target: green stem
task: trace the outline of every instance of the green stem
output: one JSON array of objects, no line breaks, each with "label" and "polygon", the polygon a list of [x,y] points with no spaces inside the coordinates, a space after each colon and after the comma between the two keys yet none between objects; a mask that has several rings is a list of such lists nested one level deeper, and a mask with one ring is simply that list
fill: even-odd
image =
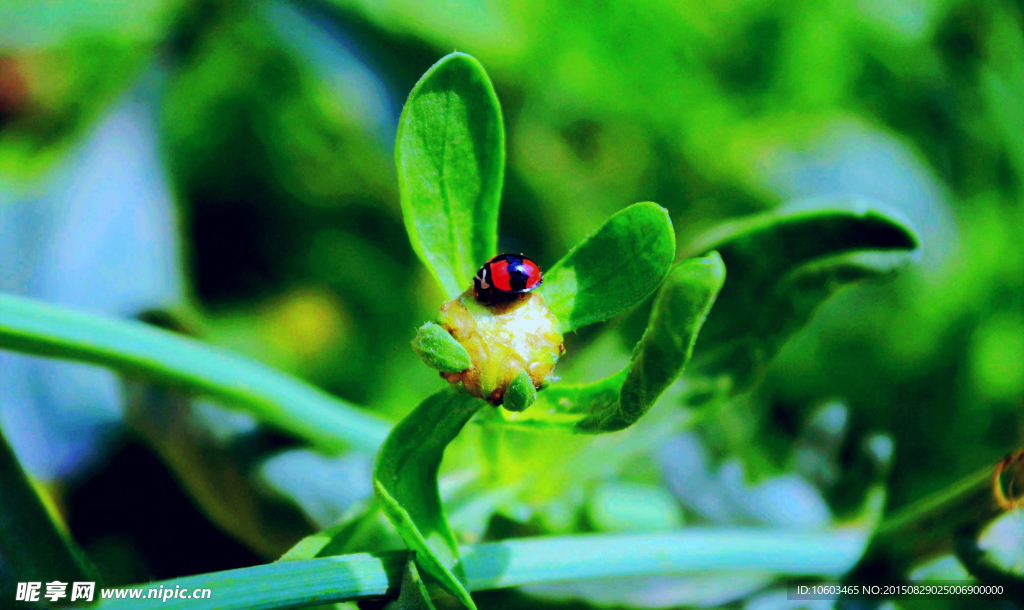
[{"label": "green stem", "polygon": [[[788,575],[836,577],[850,569],[864,550],[865,534],[851,531],[799,532],[745,528],[690,528],[672,533],[625,535],[591,535],[518,539],[462,547],[460,551],[469,589],[476,591],[534,584],[606,578],[696,573],[706,571],[764,571]],[[165,603],[154,599],[105,600],[99,608],[162,608],[271,610],[398,594],[407,552],[390,552],[373,555],[361,554],[282,562],[137,586],[145,597],[149,589],[211,589],[210,600],[170,599]]]},{"label": "green stem", "polygon": [[898,510],[879,525],[863,559],[851,575],[850,579],[865,578],[904,578],[915,564],[953,551],[953,540],[958,536],[971,535],[1003,512],[994,499],[992,484],[993,467],[990,466],[973,473],[950,486]]},{"label": "green stem", "polygon": [[29,299],[0,294],[0,348],[36,355],[85,362],[109,367],[122,372],[198,391],[231,406],[247,410],[259,419],[289,432],[326,451],[333,452],[348,447],[375,452],[389,432],[389,424],[308,384],[255,362],[209,346],[189,338],[169,333],[135,321],[107,318],[68,310]]},{"label": "green stem", "polygon": [[55,580],[70,583],[76,581],[95,581],[96,577],[81,559],[81,554],[56,526],[2,434],[0,434],[0,589],[4,596],[13,595],[17,582],[49,582]]}]

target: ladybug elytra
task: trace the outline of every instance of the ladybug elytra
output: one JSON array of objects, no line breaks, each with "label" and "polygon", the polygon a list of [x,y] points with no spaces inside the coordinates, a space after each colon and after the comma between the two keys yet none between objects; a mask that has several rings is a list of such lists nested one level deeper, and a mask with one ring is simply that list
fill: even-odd
[{"label": "ladybug elytra", "polygon": [[473,281],[475,294],[478,301],[486,305],[490,305],[510,301],[538,287],[543,281],[539,266],[532,260],[521,255],[511,254],[501,254],[489,260],[480,268]]}]

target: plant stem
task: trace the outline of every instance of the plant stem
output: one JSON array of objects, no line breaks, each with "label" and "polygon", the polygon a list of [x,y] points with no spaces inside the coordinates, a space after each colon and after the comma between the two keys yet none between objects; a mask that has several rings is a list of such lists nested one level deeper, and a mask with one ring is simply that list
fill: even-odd
[{"label": "plant stem", "polygon": [[176,335],[132,320],[120,320],[82,313],[11,295],[0,294],[0,348],[41,356],[85,362],[109,367],[122,372],[197,391],[232,406],[246,410],[261,420],[291,433],[328,452],[336,452],[348,446],[374,453],[389,433],[389,424],[308,384],[263,365],[183,336]]},{"label": "plant stem", "polygon": [[[715,571],[751,570],[799,576],[837,577],[849,570],[861,555],[866,541],[863,531],[798,532],[749,528],[689,528],[671,533],[628,535],[591,535],[518,539],[462,547],[460,551],[470,590],[476,591],[534,584],[616,577],[633,577]],[[170,599],[165,603],[155,599],[104,600],[100,608],[161,608],[274,610],[397,594],[407,551],[375,554],[356,554],[297,561],[282,562],[137,586],[144,597],[152,590],[211,588],[210,600]]]},{"label": "plant stem", "polygon": [[850,580],[883,578],[894,579],[905,578],[910,569],[916,564],[952,551],[955,537],[974,535],[986,524],[1003,512],[993,493],[993,480],[994,466],[989,466],[967,476],[950,486],[902,508],[883,521],[877,529],[863,559],[849,576]]}]

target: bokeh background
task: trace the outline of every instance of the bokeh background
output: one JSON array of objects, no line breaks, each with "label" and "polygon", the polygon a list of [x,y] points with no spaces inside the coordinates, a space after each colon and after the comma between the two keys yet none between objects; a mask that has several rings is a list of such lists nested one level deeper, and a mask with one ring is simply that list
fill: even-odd
[{"label": "bokeh background", "polygon": [[[477,56],[495,83],[506,123],[508,164],[500,225],[502,251],[523,251],[547,267],[613,213],[636,201],[654,200],[669,210],[681,244],[726,218],[756,213],[811,195],[859,196],[881,201],[909,218],[923,239],[920,260],[892,281],[853,287],[827,302],[809,326],[788,343],[754,393],[726,410],[728,416],[651,449],[644,463],[594,488],[582,516],[544,521],[543,531],[643,529],[643,522],[594,509],[635,493],[671,524],[748,521],[810,527],[829,522],[849,499],[844,492],[863,438],[892,441],[889,507],[895,509],[992,462],[1021,443],[1024,396],[1024,50],[1021,3],[998,0],[464,1],[378,0],[3,0],[0,4],[0,290],[99,313],[141,318],[277,366],[388,418],[397,420],[442,383],[408,349],[416,327],[435,313],[442,296],[414,257],[402,224],[393,159],[396,124],[406,95],[426,68],[453,49]],[[110,585],[262,563],[300,537],[335,521],[368,492],[371,455],[320,456],[240,415],[91,367],[0,353],[0,425],[27,471],[37,480]],[[564,378],[591,378],[619,367],[644,328],[644,307],[616,321],[570,336]]]}]

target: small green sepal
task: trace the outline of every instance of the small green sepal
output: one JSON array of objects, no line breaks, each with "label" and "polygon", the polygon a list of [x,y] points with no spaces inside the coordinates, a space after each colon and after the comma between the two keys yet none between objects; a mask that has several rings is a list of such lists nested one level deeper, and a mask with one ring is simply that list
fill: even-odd
[{"label": "small green sepal", "polygon": [[528,373],[524,369],[511,383],[505,393],[503,405],[506,410],[517,412],[522,412],[532,405],[536,401],[537,395],[537,391]]},{"label": "small green sepal", "polygon": [[413,349],[427,365],[436,370],[446,373],[456,373],[464,371],[472,366],[472,361],[468,352],[449,332],[442,327],[432,322],[428,322],[420,328],[412,344]]}]

